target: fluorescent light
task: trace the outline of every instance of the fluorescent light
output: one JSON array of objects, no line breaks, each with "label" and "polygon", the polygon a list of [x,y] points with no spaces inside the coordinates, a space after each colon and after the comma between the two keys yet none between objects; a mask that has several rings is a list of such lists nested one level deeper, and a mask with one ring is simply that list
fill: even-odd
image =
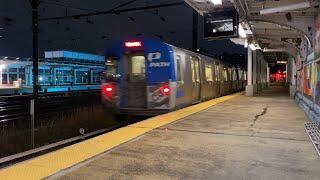
[{"label": "fluorescent light", "polygon": [[209,0],[215,5],[222,5],[222,0]]},{"label": "fluorescent light", "polygon": [[277,61],[277,64],[287,64],[287,61]]},{"label": "fluorescent light", "polygon": [[270,14],[282,12],[284,12],[300,9],[306,8],[310,8],[311,6],[310,2],[303,2],[301,3],[291,4],[289,5],[281,6],[273,8],[269,8],[260,10],[260,13],[261,15]]},{"label": "fluorescent light", "polygon": [[256,49],[255,45],[251,43],[252,44],[249,44],[250,49],[253,51],[257,50]]},{"label": "fluorescent light", "polygon": [[239,31],[238,29],[240,37],[245,38],[247,37],[246,33],[244,29],[240,23],[239,26]]}]

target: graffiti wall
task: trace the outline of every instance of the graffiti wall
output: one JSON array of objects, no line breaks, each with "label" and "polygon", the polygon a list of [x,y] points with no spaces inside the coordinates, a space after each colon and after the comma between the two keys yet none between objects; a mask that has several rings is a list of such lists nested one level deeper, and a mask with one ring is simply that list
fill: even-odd
[{"label": "graffiti wall", "polygon": [[314,93],[315,97],[315,103],[319,105],[320,105],[320,61],[316,61],[314,65],[314,73],[313,71],[314,76],[315,94]]},{"label": "graffiti wall", "polygon": [[314,51],[315,55],[315,59],[316,59],[320,58],[320,12],[319,12],[315,22],[317,23],[315,24],[316,30],[314,42],[315,46],[313,47],[315,47]]},{"label": "graffiti wall", "polygon": [[303,77],[302,79],[302,74],[303,74],[301,70],[299,71],[297,71],[297,76],[296,74],[297,78],[296,87],[297,85],[296,89],[297,87],[297,91],[301,93],[303,91],[302,86],[303,80],[302,82]]},{"label": "graffiti wall", "polygon": [[306,65],[303,68],[303,92],[305,96],[306,97],[310,99],[314,99],[311,97],[313,97],[312,86],[312,79],[311,81],[312,73],[312,63],[310,63]]},{"label": "graffiti wall", "polygon": [[314,51],[315,57],[314,68],[313,72],[314,76],[314,96],[315,104],[319,105],[320,107],[320,10],[318,13],[318,17],[317,15],[315,23],[316,30],[314,43],[315,45]]}]

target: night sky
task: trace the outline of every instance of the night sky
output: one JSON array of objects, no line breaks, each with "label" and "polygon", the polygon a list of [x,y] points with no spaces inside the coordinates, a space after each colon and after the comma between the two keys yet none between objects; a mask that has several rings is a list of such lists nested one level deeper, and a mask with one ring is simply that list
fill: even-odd
[{"label": "night sky", "polygon": [[[160,39],[176,46],[190,49],[192,45],[192,8],[186,4],[181,6],[162,8],[155,10],[138,11],[127,13],[97,16],[85,18],[48,21],[40,23],[39,46],[40,44],[40,56],[43,56],[43,51],[50,50],[66,49],[101,54],[116,40],[132,37],[144,37],[156,39]],[[29,0],[1,0],[0,13],[0,44],[0,56],[9,56],[30,57],[32,53],[31,11]],[[42,3],[39,8],[40,18],[58,16],[70,15],[98,11],[108,10],[129,0],[110,0],[106,1],[96,0],[44,0],[51,4]],[[202,39],[203,23],[201,16],[199,19],[199,47],[207,50],[211,55],[220,55],[224,52],[231,53],[241,53],[246,54],[246,50],[241,46],[235,45],[231,41],[227,40],[212,41],[208,42]],[[150,5],[177,2],[182,1],[166,0],[137,0],[139,1],[122,8],[140,7],[146,5]],[[54,4],[62,4],[64,7],[59,6]]]}]

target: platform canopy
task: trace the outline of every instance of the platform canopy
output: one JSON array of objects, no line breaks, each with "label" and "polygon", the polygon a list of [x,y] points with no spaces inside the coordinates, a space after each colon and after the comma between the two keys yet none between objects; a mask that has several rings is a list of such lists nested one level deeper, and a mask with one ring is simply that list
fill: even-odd
[{"label": "platform canopy", "polygon": [[233,41],[239,44],[245,44],[245,42],[255,44],[257,48],[261,48],[265,53],[270,61],[275,60],[284,53],[288,55],[296,56],[297,53],[301,54],[301,57],[306,57],[314,46],[313,37],[316,30],[314,25],[315,23],[315,14],[318,10],[319,6],[319,1],[315,0],[185,0],[188,4],[202,15],[209,12],[222,11],[227,8],[234,7],[240,16],[240,22],[244,29],[244,30],[249,32],[245,38],[233,39]]}]

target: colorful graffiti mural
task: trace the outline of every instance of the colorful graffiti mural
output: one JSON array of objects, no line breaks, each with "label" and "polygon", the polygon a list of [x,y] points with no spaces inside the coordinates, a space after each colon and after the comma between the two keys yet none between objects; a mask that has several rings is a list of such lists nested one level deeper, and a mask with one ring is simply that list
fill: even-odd
[{"label": "colorful graffiti mural", "polygon": [[312,75],[312,63],[310,63],[306,65],[303,68],[303,91],[304,95],[310,99],[312,99],[313,95],[312,88],[312,83],[311,79]]},{"label": "colorful graffiti mural", "polygon": [[315,95],[314,93],[315,97],[315,103],[319,105],[320,105],[320,61],[316,61],[318,62],[315,62],[314,67],[314,73],[313,71],[314,77],[313,75],[314,80],[313,80],[314,82],[313,83],[315,86],[315,93],[314,91]]},{"label": "colorful graffiti mural", "polygon": [[316,22],[315,27],[316,25],[315,42],[314,40],[315,44],[314,49],[315,59],[316,59],[320,58],[320,13],[319,11],[317,18],[316,17]]},{"label": "colorful graffiti mural", "polygon": [[301,93],[302,91],[302,71],[300,70],[301,71],[297,71],[297,82],[296,80],[297,91]]}]

